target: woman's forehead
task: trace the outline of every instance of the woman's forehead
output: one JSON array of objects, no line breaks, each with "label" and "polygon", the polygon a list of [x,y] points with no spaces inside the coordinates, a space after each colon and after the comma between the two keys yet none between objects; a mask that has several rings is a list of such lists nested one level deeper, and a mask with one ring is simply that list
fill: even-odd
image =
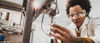
[{"label": "woman's forehead", "polygon": [[76,12],[84,10],[79,6],[81,5],[76,5],[72,7],[71,6],[69,10],[70,14],[72,12]]}]

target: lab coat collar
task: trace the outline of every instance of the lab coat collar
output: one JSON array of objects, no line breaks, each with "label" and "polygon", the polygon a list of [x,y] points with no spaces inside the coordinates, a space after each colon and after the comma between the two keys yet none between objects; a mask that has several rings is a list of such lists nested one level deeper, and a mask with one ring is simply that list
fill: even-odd
[{"label": "lab coat collar", "polygon": [[82,32],[87,26],[89,21],[89,17],[86,17],[81,27],[79,28],[82,28]]},{"label": "lab coat collar", "polygon": [[[83,27],[87,25],[89,21],[89,17],[85,17],[85,19],[83,23],[80,27],[81,28],[85,28]],[[77,27],[73,22],[74,26],[74,30],[76,28],[77,30]]]},{"label": "lab coat collar", "polygon": [[[82,25],[80,26],[79,31],[78,31],[77,27],[73,22],[74,26],[74,30],[75,29],[79,32],[81,33],[81,32],[84,33],[81,31],[86,31],[84,37],[88,36],[87,35],[86,33],[88,32],[85,30],[87,27],[89,21],[89,17],[85,17],[85,19]],[[82,34],[80,35],[84,36]]]}]

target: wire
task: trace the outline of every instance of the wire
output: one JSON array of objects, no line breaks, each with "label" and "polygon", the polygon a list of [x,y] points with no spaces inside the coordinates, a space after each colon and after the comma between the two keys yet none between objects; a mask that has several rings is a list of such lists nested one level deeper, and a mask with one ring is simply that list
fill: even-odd
[{"label": "wire", "polygon": [[[25,16],[26,16],[26,11],[25,11],[25,7],[22,8],[22,14],[23,14],[22,19],[24,20],[22,21],[23,23],[22,23],[22,27],[24,27],[24,24],[25,24]],[[24,17],[23,17],[24,16]]]},{"label": "wire", "polygon": [[49,35],[45,32],[43,30],[43,23],[44,19],[44,15],[43,13],[41,24],[41,29],[48,37]]},{"label": "wire", "polygon": [[25,7],[23,7],[22,10],[23,15],[25,18]]},{"label": "wire", "polygon": [[[41,24],[41,30],[48,36],[50,35],[48,34],[47,33],[43,31],[43,23],[44,19],[44,15],[43,13]],[[57,0],[56,1],[56,7],[55,7],[59,14],[58,4],[57,6]],[[52,20],[52,19],[51,18],[51,20]],[[51,22],[51,24],[52,24],[52,23]],[[51,27],[51,26],[50,25],[50,27]]]}]

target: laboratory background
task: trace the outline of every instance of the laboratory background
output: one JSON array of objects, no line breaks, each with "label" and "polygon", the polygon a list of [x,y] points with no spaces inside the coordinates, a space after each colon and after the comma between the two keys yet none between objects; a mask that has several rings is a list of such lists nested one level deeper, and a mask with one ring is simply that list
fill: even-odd
[{"label": "laboratory background", "polygon": [[[30,20],[31,16],[29,19],[28,17],[27,14],[31,14],[31,13],[28,12],[30,10],[32,9],[30,9],[28,10],[26,8],[27,12],[29,13],[27,13],[26,14],[25,7],[24,9],[23,7],[21,6],[26,5],[22,3],[26,0],[0,0],[0,43],[22,43],[22,41],[29,40],[29,43],[52,43],[52,39],[55,37],[50,37],[47,35],[45,34],[48,34],[50,31],[50,25],[51,19],[50,15],[43,13],[41,13],[34,21],[33,19],[35,18],[32,18],[33,21],[31,21],[32,23],[27,24],[29,23],[27,22],[30,22],[31,18]],[[68,26],[71,22],[71,20],[67,17],[66,13],[65,9],[66,11],[66,4],[67,0],[57,0],[58,9],[59,13],[57,14],[56,15],[56,16],[53,21],[54,23],[62,26],[67,28]],[[91,11],[89,15],[90,16],[100,16],[100,7],[99,3],[100,5],[100,0],[90,0],[92,8],[91,7]],[[36,1],[32,3],[38,2],[36,3],[39,3],[35,5],[38,6],[37,9],[42,6],[42,4],[47,0],[33,0]],[[32,25],[30,25],[31,29],[28,29],[30,30],[30,34],[27,33],[28,28],[26,27],[23,27],[28,25],[30,24]],[[44,14],[44,20],[42,24],[43,16]],[[23,32],[26,31],[26,35],[25,33],[26,36],[23,36],[25,32]],[[30,38],[28,40],[26,37]],[[28,19],[27,21],[26,23],[26,18],[27,20]],[[30,2],[30,1],[31,0],[27,1]],[[25,30],[24,29],[24,28],[27,29]],[[30,36],[27,36],[28,34]],[[28,4],[26,4],[27,5],[28,7]],[[27,16],[27,18],[25,17]],[[24,39],[25,37],[26,39]],[[53,6],[54,8],[54,5]]]}]

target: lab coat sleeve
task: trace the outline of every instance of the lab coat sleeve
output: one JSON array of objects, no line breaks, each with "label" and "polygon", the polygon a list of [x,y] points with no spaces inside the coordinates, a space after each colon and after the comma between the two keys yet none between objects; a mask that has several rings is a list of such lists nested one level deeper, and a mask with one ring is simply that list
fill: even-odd
[{"label": "lab coat sleeve", "polygon": [[94,32],[95,36],[93,37],[89,37],[96,43],[100,43],[100,18],[98,17],[94,19],[91,21],[91,26],[93,31],[94,29]]},{"label": "lab coat sleeve", "polygon": [[91,38],[87,37],[88,38],[81,37],[82,39],[82,43],[95,43]]}]

